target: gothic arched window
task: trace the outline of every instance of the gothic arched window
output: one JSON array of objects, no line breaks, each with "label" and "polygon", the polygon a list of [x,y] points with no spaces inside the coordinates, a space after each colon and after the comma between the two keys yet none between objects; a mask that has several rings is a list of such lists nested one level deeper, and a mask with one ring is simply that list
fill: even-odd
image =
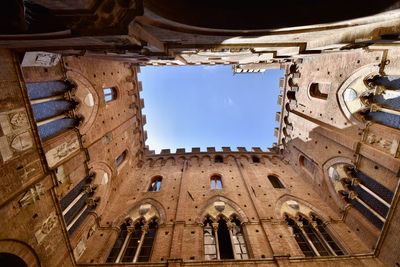
[{"label": "gothic arched window", "polygon": [[156,192],[160,191],[161,186],[162,178],[161,176],[156,176],[158,177],[154,177],[152,180],[148,190],[150,192]]},{"label": "gothic arched window", "polygon": [[147,222],[143,219],[142,219],[133,224],[129,221],[121,225],[121,230],[117,239],[115,242],[113,247],[106,262],[113,262],[117,263],[124,262],[148,262],[150,259],[158,225],[157,220],[153,219]]},{"label": "gothic arched window", "polygon": [[248,254],[241,225],[240,220],[236,218],[228,219],[221,217],[214,223],[208,216],[204,222],[203,234],[204,240],[204,250],[205,260],[226,259],[249,259]]},{"label": "gothic arched window", "polygon": [[375,180],[353,166],[346,164],[336,164],[328,168],[328,174],[337,192],[344,201],[352,205],[356,209],[369,221],[378,228],[382,228],[387,216],[393,196],[393,192],[388,189]]},{"label": "gothic arched window", "polygon": [[270,182],[274,188],[285,188],[284,186],[278,177],[274,175],[268,175],[268,178]]},{"label": "gothic arched window", "polygon": [[318,217],[314,216],[310,219],[300,215],[296,219],[290,218],[287,214],[285,219],[287,223],[292,229],[293,235],[300,248],[306,257],[321,256],[331,256],[344,255],[343,251],[330,235],[322,222]]},{"label": "gothic arched window", "polygon": [[68,234],[72,235],[79,226],[87,217],[92,210],[96,208],[99,198],[93,198],[96,191],[96,185],[91,184],[94,174],[90,174],[85,178],[83,179],[70,191],[60,200],[60,205],[68,233]]},{"label": "gothic arched window", "polygon": [[216,175],[215,175],[211,177],[210,181],[210,185],[211,189],[222,189],[222,180],[220,176]]}]

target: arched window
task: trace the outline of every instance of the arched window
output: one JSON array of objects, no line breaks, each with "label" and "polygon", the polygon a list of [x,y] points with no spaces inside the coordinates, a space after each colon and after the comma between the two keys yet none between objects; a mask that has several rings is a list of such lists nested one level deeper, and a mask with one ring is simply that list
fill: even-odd
[{"label": "arched window", "polygon": [[217,163],[223,163],[223,157],[219,155],[216,155],[214,159],[214,162]]},{"label": "arched window", "polygon": [[329,88],[330,90],[330,84],[322,83],[311,83],[310,87],[309,88],[309,92],[310,96],[316,98],[320,99],[325,100],[328,98]]},{"label": "arched window", "polygon": [[287,216],[286,217],[286,222],[292,230],[293,235],[295,239],[303,253],[306,257],[311,257],[316,256],[316,255],[310,244],[307,240],[305,234],[300,228],[297,222]]},{"label": "arched window", "polygon": [[125,160],[127,156],[127,150],[124,151],[116,158],[115,163],[116,161],[116,166],[119,167]]},{"label": "arched window", "polygon": [[[400,96],[398,92],[398,88],[399,80],[398,76],[382,76],[374,75],[373,77],[369,76],[365,77],[361,76],[356,79],[348,85],[341,94],[347,109],[352,115],[363,123],[370,121],[390,127],[400,129],[399,108],[400,110]],[[364,87],[358,87],[361,81],[364,83]]]},{"label": "arched window", "polygon": [[248,253],[243,234],[240,220],[234,216],[232,219],[227,219],[220,217],[215,223],[208,216],[204,222],[203,234],[204,238],[204,248],[205,260],[226,259],[248,259]]},{"label": "arched window", "polygon": [[337,255],[343,255],[345,254],[341,248],[339,246],[334,240],[326,229],[326,227],[322,220],[315,216],[312,216],[312,219],[315,224],[315,226],[318,231],[322,237],[331,249],[332,252]]},{"label": "arched window", "polygon": [[388,189],[369,176],[352,166],[347,164],[337,164],[329,167],[328,172],[330,179],[341,198],[345,201],[350,204],[356,209],[369,221],[378,228],[381,229],[386,220],[386,217],[388,213],[393,196],[393,192]]},{"label": "arched window", "polygon": [[153,219],[147,222],[143,219],[142,219],[133,224],[129,221],[121,225],[120,229],[121,229],[120,233],[107,259],[107,262],[113,262],[117,263],[122,262],[148,262],[150,259],[155,237],[156,235],[158,224],[156,219]]},{"label": "arched window", "polygon": [[148,190],[150,192],[156,192],[160,191],[161,186],[162,178],[161,176],[158,176],[153,178]]},{"label": "arched window", "polygon": [[306,257],[321,256],[331,256],[344,255],[344,252],[334,240],[325,228],[325,226],[320,219],[312,215],[312,220],[300,215],[296,219],[290,218],[287,214],[285,219],[287,223],[292,229],[294,237],[300,248]]},{"label": "arched window", "polygon": [[117,97],[117,91],[115,87],[105,87],[107,88],[103,88],[103,93],[105,102],[108,103],[116,99]]},{"label": "arched window", "polygon": [[210,182],[211,189],[222,189],[222,180],[220,176],[216,175],[215,175],[211,177]]},{"label": "arched window", "polygon": [[254,155],[250,158],[252,158],[252,162],[255,163],[260,163],[260,158],[257,156]]},{"label": "arched window", "polygon": [[274,175],[268,175],[268,178],[270,182],[274,188],[285,188],[284,186],[278,177]]},{"label": "arched window", "polygon": [[91,174],[83,179],[70,191],[60,200],[60,205],[68,233],[68,234],[72,235],[79,226],[87,217],[92,210],[96,208],[99,199],[94,197],[96,190],[96,186],[91,183],[95,174]]}]

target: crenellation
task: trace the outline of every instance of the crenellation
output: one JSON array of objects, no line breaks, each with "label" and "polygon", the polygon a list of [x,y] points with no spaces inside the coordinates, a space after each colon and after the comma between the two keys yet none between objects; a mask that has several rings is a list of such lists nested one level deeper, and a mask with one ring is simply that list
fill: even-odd
[{"label": "crenellation", "polygon": [[177,148],[176,150],[176,154],[185,154],[186,153],[186,149],[184,148]]},{"label": "crenellation", "polygon": [[[213,153],[211,152],[216,152],[216,151],[215,147],[207,147],[206,150],[208,152]],[[198,152],[200,152],[199,150]],[[193,150],[192,151],[193,153]]]},{"label": "crenellation", "polygon": [[222,147],[222,152],[231,152],[231,148],[229,147]]}]

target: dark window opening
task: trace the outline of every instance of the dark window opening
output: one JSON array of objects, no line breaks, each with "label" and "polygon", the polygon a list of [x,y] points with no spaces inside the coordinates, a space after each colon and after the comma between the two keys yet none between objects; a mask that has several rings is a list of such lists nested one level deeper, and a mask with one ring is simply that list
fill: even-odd
[{"label": "dark window opening", "polygon": [[125,150],[124,152],[117,157],[115,163],[116,161],[116,166],[118,167],[125,161],[127,154],[127,150]]},{"label": "dark window opening", "polygon": [[125,223],[123,224],[122,224],[120,228],[120,232],[108,257],[106,261],[107,262],[115,262],[122,247],[128,233],[127,228],[127,224]]},{"label": "dark window opening", "polygon": [[253,154],[252,158],[252,162],[255,163],[260,163],[260,158],[258,156],[254,156]]},{"label": "dark window opening", "polygon": [[337,255],[344,255],[344,253],[343,251],[337,244],[331,236],[327,231],[324,224],[323,223],[319,218],[314,217],[313,219],[317,224],[317,228],[319,232],[320,232],[322,236],[335,253]]},{"label": "dark window opening", "polygon": [[285,188],[284,186],[278,177],[274,175],[268,175],[268,178],[270,182],[274,188]]},{"label": "dark window opening", "polygon": [[[129,222],[124,223],[120,226],[121,231],[107,259],[107,262],[117,262],[115,263],[126,262],[132,263],[135,262],[148,262],[150,259],[158,225],[156,219],[153,219],[147,223],[142,218],[133,225]],[[128,231],[129,227],[131,229]]]},{"label": "dark window opening", "polygon": [[291,100],[295,101],[296,99],[296,92],[294,91],[287,91],[287,97],[290,101]]},{"label": "dark window opening", "polygon": [[149,224],[149,228],[147,232],[144,237],[139,256],[138,257],[137,262],[148,262],[150,259],[151,254],[155,237],[156,235],[157,228],[157,224],[154,220]]},{"label": "dark window opening", "polygon": [[303,233],[300,229],[296,222],[292,219],[288,217],[286,217],[286,221],[288,225],[292,228],[292,232],[295,239],[303,253],[306,257],[311,257],[316,256],[316,255],[311,247],[307,241],[306,238]]},{"label": "dark window opening", "polygon": [[330,254],[327,247],[325,246],[323,242],[319,237],[316,231],[313,226],[312,227],[310,223],[307,219],[303,218],[300,218],[299,221],[301,221],[303,225],[303,229],[306,234],[311,242],[312,242],[314,246],[317,250],[321,257],[322,256],[326,256],[330,255]]},{"label": "dark window opening", "polygon": [[217,163],[223,163],[223,157],[219,155],[217,155],[216,157],[215,155],[214,162]]},{"label": "dark window opening", "polygon": [[309,90],[310,96],[316,98],[320,99],[325,100],[328,98],[329,88],[330,90],[330,84],[316,83],[312,83],[310,86]]},{"label": "dark window opening", "polygon": [[231,240],[230,237],[228,228],[225,220],[221,218],[218,222],[218,241],[219,245],[220,259],[234,259],[234,257]]}]

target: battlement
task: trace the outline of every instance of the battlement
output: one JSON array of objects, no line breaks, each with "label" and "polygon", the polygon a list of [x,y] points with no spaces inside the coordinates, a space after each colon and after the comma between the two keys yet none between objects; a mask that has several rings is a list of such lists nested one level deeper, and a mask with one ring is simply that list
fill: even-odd
[{"label": "battlement", "polygon": [[217,153],[215,154],[232,153],[245,153],[260,154],[264,154],[275,153],[269,148],[268,148],[264,150],[259,147],[252,147],[251,150],[248,150],[244,147],[235,147],[237,148],[225,147],[218,148],[212,147],[207,147],[206,150],[201,150],[201,148],[197,147],[193,147],[190,151],[186,151],[186,149],[184,148],[177,148],[175,152],[171,152],[171,150],[169,149],[163,149],[159,152],[161,153],[157,153],[153,150],[149,150],[150,149],[146,146],[145,152],[147,156],[161,156],[172,155],[195,154],[212,154]]}]

